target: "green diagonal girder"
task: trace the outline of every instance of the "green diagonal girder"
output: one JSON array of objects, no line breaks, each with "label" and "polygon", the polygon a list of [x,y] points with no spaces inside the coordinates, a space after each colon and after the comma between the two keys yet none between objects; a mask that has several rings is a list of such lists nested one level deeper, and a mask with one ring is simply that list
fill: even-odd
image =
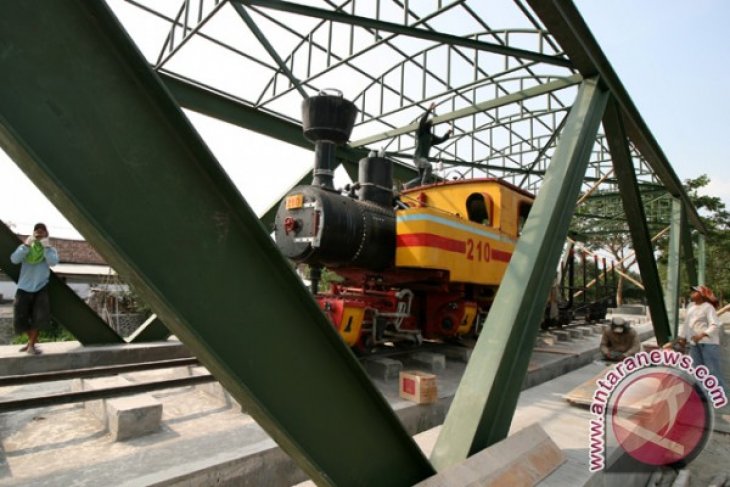
[{"label": "green diagonal girder", "polygon": [[613,99],[608,102],[603,123],[625,212],[641,276],[650,310],[654,332],[660,346],[668,341],[671,334],[665,303],[662,292],[662,286],[657,269],[653,248],[634,168],[629,149],[628,142],[619,105]]},{"label": "green diagonal girder", "polygon": [[687,274],[687,279],[690,285],[694,285],[698,282],[697,267],[697,263],[694,254],[691,232],[687,216],[687,212],[683,205],[682,210],[682,225],[681,223],[682,234],[681,238],[682,244],[682,260],[684,261]]},{"label": "green diagonal girder", "polygon": [[665,294],[669,324],[670,329],[674,337],[678,337],[679,309],[679,298],[681,237],[682,233],[682,214],[681,201],[676,198],[672,198],[672,207],[669,237],[669,246]]},{"label": "green diagonal girder", "polygon": [[[123,343],[123,339],[86,304],[78,295],[53,273],[51,273],[49,284],[49,293],[52,319],[66,329],[83,345],[93,345]],[[20,266],[12,263],[9,256],[21,243],[13,231],[0,221],[0,268],[12,279],[17,282],[19,278]],[[0,47],[3,42],[0,37]]]},{"label": "green diagonal girder", "polygon": [[129,281],[165,323],[314,481],[321,485],[411,485],[433,474],[433,468],[335,331],[194,129],[103,2],[88,0],[56,2],[7,0],[0,2],[0,70],[3,74],[0,96],[0,145],[124,279]]},{"label": "green diagonal girder", "polygon": [[697,277],[697,285],[705,285],[706,279],[706,241],[704,235],[698,235],[698,254]]},{"label": "green diagonal girder", "polygon": [[449,411],[431,457],[432,463],[440,471],[461,462],[469,456],[506,437],[508,433],[539,326],[544,314],[545,304],[560,257],[607,97],[606,93],[598,88],[597,80],[586,80],[582,84],[571,110],[542,185],[515,249]]}]

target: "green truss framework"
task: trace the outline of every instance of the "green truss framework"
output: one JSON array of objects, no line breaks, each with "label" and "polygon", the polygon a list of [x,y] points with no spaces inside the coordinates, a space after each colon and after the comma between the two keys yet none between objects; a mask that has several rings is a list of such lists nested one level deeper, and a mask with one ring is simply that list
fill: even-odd
[{"label": "green truss framework", "polygon": [[[338,152],[348,170],[367,150],[384,148],[397,162],[397,178],[412,174],[413,121],[435,100],[440,122],[453,124],[456,135],[432,158],[443,165],[445,177],[497,177],[538,194],[516,252],[525,256],[523,270],[510,267],[495,302],[506,319],[491,338],[481,337],[459,391],[477,390],[479,402],[457,401],[432,460],[439,470],[506,436],[527,364],[543,301],[528,298],[546,294],[550,278],[544,269],[555,269],[579,193],[589,196],[584,217],[627,221],[646,288],[658,342],[671,338],[674,321],[668,314],[650,240],[653,221],[672,225],[671,262],[679,263],[678,253],[692,254],[689,226],[703,234],[704,228],[672,168],[575,7],[567,0],[501,0],[488,3],[477,0],[414,2],[394,0],[297,2],[252,0],[157,2],[150,0],[108,0],[126,34],[103,2],[90,0],[50,4],[4,0],[0,42],[10,46],[0,63],[10,88],[0,94],[0,144],[126,279],[137,285],[154,310],[299,464],[321,485],[349,484],[366,478],[372,485],[408,485],[431,474],[434,470],[399,425],[391,411],[305,293],[252,214],[173,101],[182,106],[301,147],[311,147],[301,135],[298,111],[302,97],[346,84],[345,94],[361,109],[350,145]],[[180,282],[191,276],[205,276],[200,292],[216,288],[205,268],[227,269],[230,263],[259,274],[236,273],[231,282],[272,306],[265,311],[254,301],[242,304],[253,320],[263,321],[273,313],[299,346],[281,346],[279,331],[227,327],[227,321],[240,319],[235,310],[221,305],[213,317],[199,311],[181,291]],[[175,218],[174,233],[182,244],[173,256],[191,267],[164,264],[151,242],[165,246],[156,234],[136,235],[132,211],[148,231],[164,224],[149,208],[189,212]],[[114,173],[139,200],[105,205],[106,195],[73,170],[84,163],[95,183]],[[296,352],[311,358],[292,380],[281,365]],[[84,76],[63,56],[80,53],[99,76]],[[126,153],[139,142],[149,149],[150,162]],[[287,387],[303,391],[301,408],[288,403]],[[41,21],[49,37],[40,39],[23,27]],[[83,143],[85,131],[101,136],[108,144]],[[95,111],[94,93],[109,93],[100,104],[110,111]],[[337,424],[357,424],[357,431],[345,438]],[[123,122],[118,132],[96,128],[113,126],[115,109]],[[260,290],[254,275],[276,276]],[[276,291],[286,295],[290,308],[276,306]],[[350,415],[337,421],[323,412],[331,409]],[[676,302],[676,275],[665,293]],[[173,197],[171,202],[157,194],[157,183]],[[200,262],[200,255],[211,248],[221,252]],[[150,42],[147,33],[159,30],[159,42]],[[282,382],[260,377],[262,369]],[[348,456],[333,462],[332,450]],[[187,200],[192,188],[201,202]],[[382,448],[374,458],[368,446]],[[245,358],[234,344],[247,347]],[[47,93],[52,103],[38,104]]]},{"label": "green truss framework", "polygon": [[[677,178],[604,56],[594,60],[577,53],[587,45],[598,47],[586,26],[555,22],[543,14],[564,4],[571,17],[580,18],[571,2],[548,2],[543,5],[522,0],[405,2],[396,0],[367,0],[304,2],[248,0],[203,0],[164,3],[139,0],[108,0],[135,39],[135,21],[144,16],[161,31],[161,42],[139,45],[156,71],[205,93],[215,93],[246,109],[298,125],[301,97],[346,83],[345,95],[356,103],[360,111],[350,147],[382,148],[406,166],[411,166],[414,122],[432,101],[438,104],[435,122],[454,123],[455,135],[432,157],[459,177],[497,177],[534,192],[538,191],[581,79],[598,74],[618,96],[625,111],[635,171],[641,183],[657,185],[689,204]],[[583,191],[612,170],[612,160],[601,128],[593,145]],[[223,60],[203,70],[194,63],[203,56]],[[616,178],[605,179],[601,190],[616,192]],[[246,73],[246,84],[223,74],[230,71]],[[690,205],[690,223],[701,231],[702,225]],[[268,134],[291,143],[293,135],[276,131]],[[236,29],[236,40],[226,29]],[[256,121],[244,125],[255,130]]]}]

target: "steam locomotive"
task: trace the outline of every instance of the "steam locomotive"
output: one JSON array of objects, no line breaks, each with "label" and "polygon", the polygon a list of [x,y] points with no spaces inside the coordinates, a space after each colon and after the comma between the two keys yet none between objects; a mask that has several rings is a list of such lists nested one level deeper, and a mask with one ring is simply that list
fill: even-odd
[{"label": "steam locomotive", "polygon": [[[304,136],[315,143],[315,159],[312,184],[293,188],[283,199],[276,214],[274,232],[277,245],[285,256],[295,262],[309,264],[313,292],[318,303],[349,346],[367,350],[387,342],[405,341],[419,344],[423,339],[454,338],[473,333],[489,308],[512,255],[522,226],[533,202],[533,195],[503,181],[492,179],[441,181],[415,187],[395,193],[393,189],[393,162],[373,153],[359,161],[358,181],[344,194],[333,187],[336,148],[349,140],[357,112],[355,105],[338,94],[324,92],[304,100],[302,105]],[[322,268],[331,269],[343,279],[322,293],[318,289]]]}]

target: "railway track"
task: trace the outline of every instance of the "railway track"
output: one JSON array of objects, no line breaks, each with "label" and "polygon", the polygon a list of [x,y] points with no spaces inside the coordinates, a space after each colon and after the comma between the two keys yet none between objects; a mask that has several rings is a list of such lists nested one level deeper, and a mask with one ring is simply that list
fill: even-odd
[{"label": "railway track", "polygon": [[[210,373],[186,377],[151,381],[134,384],[90,390],[66,392],[4,401],[0,401],[0,413],[25,409],[125,396],[166,389],[191,386],[216,381]],[[418,346],[408,347],[387,346],[365,353],[358,354],[357,359],[369,370],[367,366],[370,362],[386,359],[402,362],[414,367],[419,365],[436,373],[443,369],[438,365],[449,361],[466,362],[477,340],[471,339],[464,339],[458,342],[425,342]],[[0,376],[0,387],[5,387],[77,379],[84,379],[106,377],[126,373],[200,365],[195,357],[178,359],[93,367],[20,375]],[[533,351],[558,355],[577,355],[580,353],[561,347],[540,346],[538,341]],[[558,329],[562,331],[588,326],[600,326],[582,321],[577,321]]]}]

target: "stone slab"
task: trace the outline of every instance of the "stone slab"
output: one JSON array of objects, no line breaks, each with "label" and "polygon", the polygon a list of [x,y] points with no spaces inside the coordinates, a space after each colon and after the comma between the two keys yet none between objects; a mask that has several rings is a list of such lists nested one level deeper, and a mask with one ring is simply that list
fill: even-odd
[{"label": "stone slab", "polygon": [[446,469],[438,474],[414,485],[421,487],[472,487],[490,485],[517,485],[526,487],[535,485],[565,462],[566,456],[538,424],[534,424],[473,455],[460,464]]}]

